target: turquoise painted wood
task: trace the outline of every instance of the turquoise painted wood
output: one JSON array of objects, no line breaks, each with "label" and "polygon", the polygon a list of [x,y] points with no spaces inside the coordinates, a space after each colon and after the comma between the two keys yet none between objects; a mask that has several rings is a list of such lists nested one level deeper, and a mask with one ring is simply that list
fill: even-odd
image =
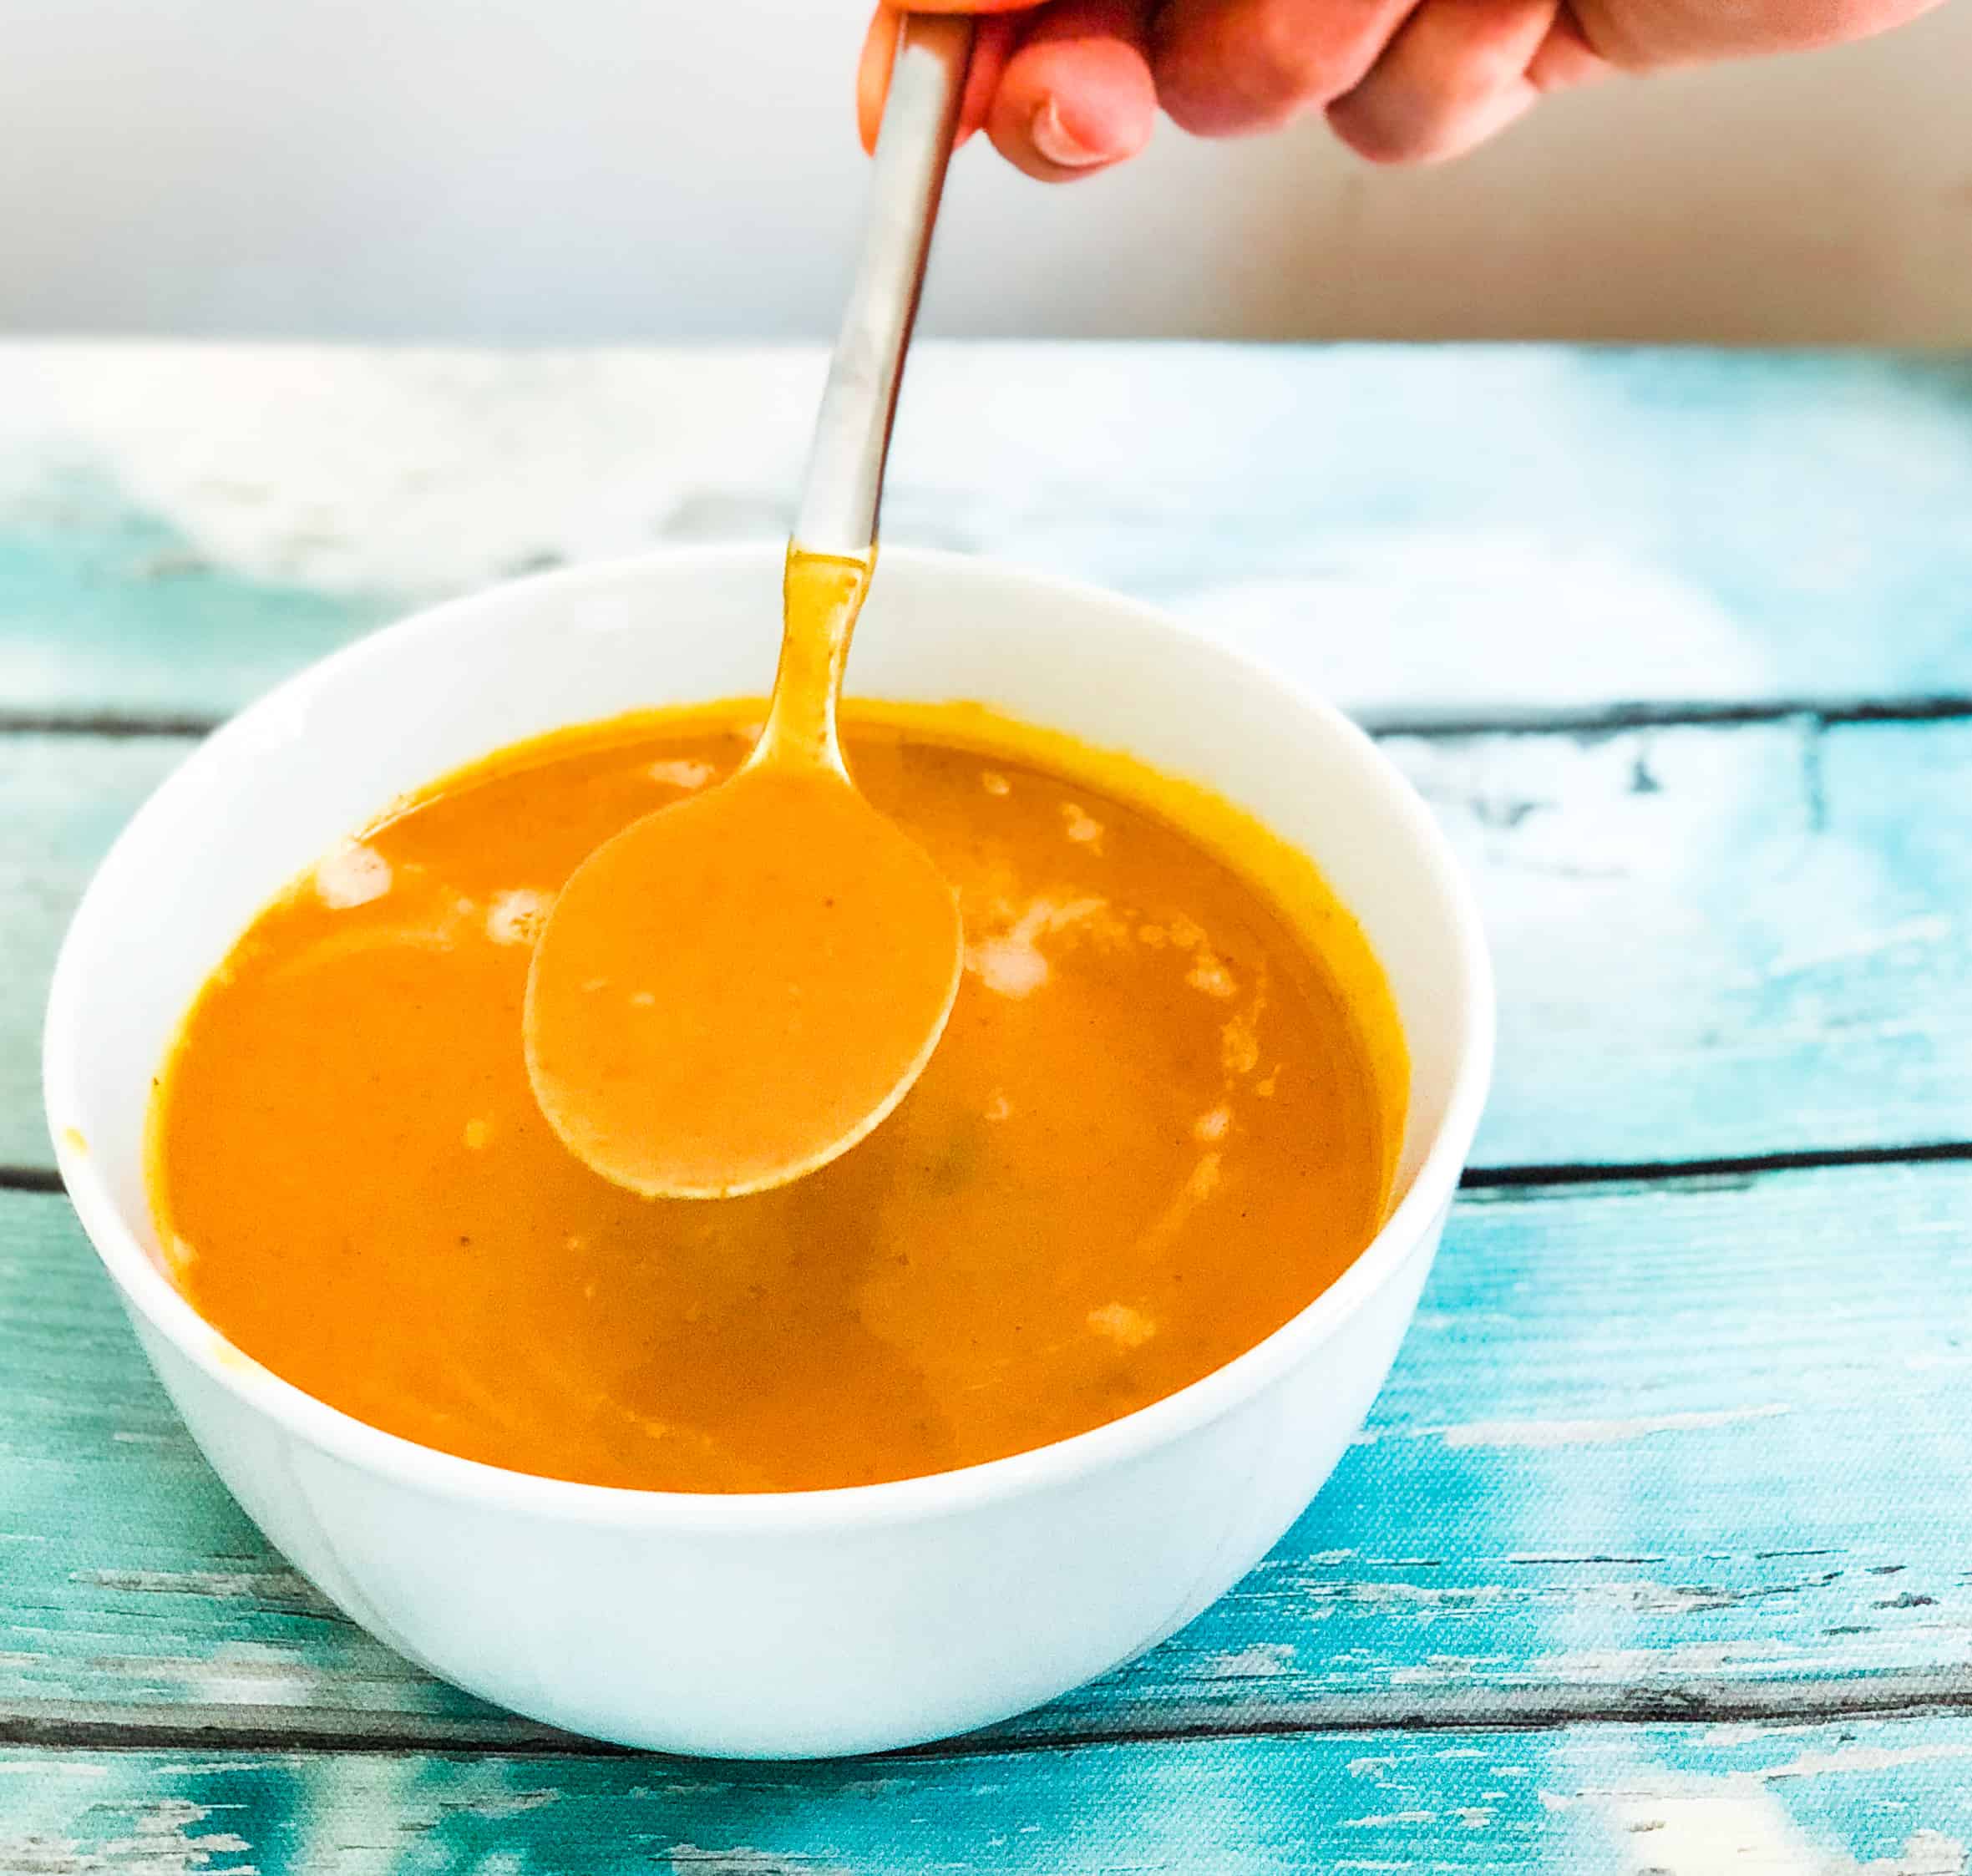
[{"label": "turquoise painted wood", "polygon": [[[1483,1870],[1964,1876],[1972,1838],[1972,363],[1883,357],[1501,349],[935,347],[915,369],[899,441],[891,535],[1043,565],[1153,596],[1379,719],[1478,880],[1501,968],[1503,1047],[1480,1164],[1569,1173],[1467,1195],[1390,1387],[1327,1491],[1247,1581],[1163,1648],[1042,1712],[927,1756],[838,1767],[728,1768],[589,1752],[431,1681],[355,1630],[264,1545],[198,1458],[152,1380],[48,1169],[33,1060],[48,960],[89,865],[203,723],[402,608],[533,565],[783,527],[820,365],[814,349],[575,356],[0,344],[0,1873],[706,1872]],[[1724,1177],[1664,1177],[1691,1161],[1753,1165]],[[1682,723],[1625,728],[1637,704]]]},{"label": "turquoise painted wood", "polygon": [[[1469,1198],[1459,1206],[1421,1313],[1367,1430],[1307,1518],[1245,1583],[1170,1643],[1113,1678],[1005,1731],[1021,1738],[1599,1712],[1639,1702],[1661,1711],[1767,1712],[1910,1697],[1972,1699],[1972,1463],[1963,1406],[1972,1351],[1972,1164],[1868,1167],[1615,1188],[1549,1187]],[[138,1356],[106,1284],[58,1196],[0,1196],[0,1369],[12,1377],[0,1437],[0,1529],[29,1534],[0,1551],[0,1721],[118,1715],[166,1726],[511,1742],[539,1734],[436,1686],[345,1625],[266,1548],[205,1470]]]},{"label": "turquoise painted wood", "polygon": [[215,566],[190,548],[168,522],[133,508],[104,470],[78,470],[59,464],[7,510],[0,539],[0,699],[24,714],[68,707],[73,672],[94,674],[81,688],[81,710],[114,712],[124,703],[136,710],[209,713],[190,693],[195,687],[232,701],[255,694],[288,668],[321,656],[389,616],[388,602],[315,592],[303,586],[237,576]]},{"label": "turquoise painted wood", "polygon": [[[1480,1167],[1584,1163],[1644,1164],[1838,1147],[1879,1148],[1972,1138],[1972,844],[1955,837],[1972,790],[1972,723],[1819,725],[1797,717],[1776,724],[1618,733],[1389,739],[1390,749],[1438,811],[1479,888],[1497,961],[1503,1004],[1500,1072],[1475,1157]],[[0,826],[0,958],[18,992],[0,1000],[0,1164],[46,1167],[52,1159],[37,1104],[35,1044],[47,970],[89,865],[129,812],[190,746],[178,738],[0,737],[0,797],[23,808]]]},{"label": "turquoise painted wood", "polygon": [[94,865],[141,802],[193,747],[185,738],[77,738],[0,735],[0,1167],[52,1168],[52,1148],[40,1112],[39,1034],[48,980],[61,935]]},{"label": "turquoise painted wood", "polygon": [[[1972,692],[1972,371],[1956,360],[1570,348],[927,346],[906,388],[885,520],[890,537],[1033,562],[1164,601],[1372,713],[1397,717],[1604,710],[1615,702],[1815,701]],[[18,344],[0,348],[0,695],[20,710],[221,712],[304,661],[405,606],[527,568],[670,542],[784,530],[823,363],[817,347],[560,355]]]},{"label": "turquoise painted wood", "polygon": [[1574,1876],[1730,1872],[1760,1876],[1953,1876],[1972,1837],[1972,1723],[1946,1719],[1767,1729],[1569,1727],[1545,1733],[1361,1731],[1248,1741],[1118,1744],[1070,1754],[1042,1751],[792,1768],[682,1766],[637,1757],[0,1751],[0,1868],[46,1876],[125,1869],[222,1876],[314,1876],[314,1872],[478,1872],[488,1876],[918,1876],[988,1869],[1013,1876],[1285,1876],[1285,1873],[1554,1871]]}]

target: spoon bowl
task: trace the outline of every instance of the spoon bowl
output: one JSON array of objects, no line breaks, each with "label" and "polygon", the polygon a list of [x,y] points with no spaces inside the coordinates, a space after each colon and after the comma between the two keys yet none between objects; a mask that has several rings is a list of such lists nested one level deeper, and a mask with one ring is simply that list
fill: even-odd
[{"label": "spoon bowl", "polygon": [[920,1072],[941,1037],[961,978],[961,942],[956,898],[928,854],[830,768],[755,761],[724,784],[636,822],[593,853],[570,879],[536,946],[524,1020],[529,1072],[539,1104],[566,1146],[613,1182],[649,1196],[720,1199],[764,1189],[806,1174],[854,1146],[888,1116]]}]

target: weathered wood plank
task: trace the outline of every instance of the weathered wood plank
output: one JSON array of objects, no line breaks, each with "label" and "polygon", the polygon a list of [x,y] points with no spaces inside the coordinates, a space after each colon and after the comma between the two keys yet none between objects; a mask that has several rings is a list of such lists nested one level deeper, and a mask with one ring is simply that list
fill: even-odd
[{"label": "weathered wood plank", "polygon": [[192,746],[183,738],[87,738],[0,736],[0,1167],[52,1166],[52,1151],[41,1115],[39,1035],[48,981],[61,935],[95,864],[141,802]]},{"label": "weathered wood plank", "polygon": [[[1817,726],[1797,720],[1740,728],[1391,740],[1388,746],[1440,812],[1479,885],[1498,960],[1503,1006],[1501,1067],[1476,1158],[1481,1166],[1658,1161],[1972,1139],[1972,855],[1959,833],[1972,791],[1972,723]],[[0,960],[11,988],[0,1004],[0,1165],[50,1163],[35,1091],[35,1034],[53,950],[89,864],[149,787],[183,754],[175,738],[0,738],[0,799],[19,807],[0,824]]]},{"label": "weathered wood plank", "polygon": [[[905,396],[885,520],[890,535],[1032,563],[1159,600],[1289,666],[1359,710],[1400,718],[1598,707],[1621,700],[1764,702],[1972,692],[1972,364],[1877,356],[1470,347],[1260,348],[973,344],[924,347]],[[307,659],[403,608],[520,570],[674,541],[784,530],[822,368],[817,347],[553,354],[28,342],[0,347],[0,703],[19,711],[224,712]]]},{"label": "weathered wood plank", "polygon": [[[1972,1458],[1963,1436],[1972,1323],[1962,1272],[1972,1240],[1972,1164],[1847,1169],[1614,1189],[1544,1188],[1462,1203],[1418,1320],[1367,1431],[1309,1515],[1254,1574],[1174,1640],[1117,1676],[1006,1730],[1023,1739],[1407,1721],[1441,1724],[1621,1711],[1689,1716],[1972,1696]],[[264,1548],[198,1460],[143,1364],[61,1198],[0,1194],[0,1714],[41,1724],[84,1718],[374,1739],[510,1741],[540,1736],[423,1678],[339,1620]]]},{"label": "weathered wood plank", "polygon": [[1151,1872],[1275,1876],[1284,1872],[1568,1870],[1574,1876],[1708,1876],[1724,1869],[1790,1876],[1957,1876],[1972,1836],[1972,1722],[1936,1718],[1782,1730],[1655,1726],[1420,1735],[1384,1731],[795,1767],[697,1766],[651,1757],[93,1752],[0,1752],[0,1867],[28,1876],[142,1869],[178,1876],[470,1870],[554,1876],[669,1870],[676,1876],[835,1876],[986,1869],[1052,1876]]},{"label": "weathered wood plank", "polygon": [[1735,732],[1685,730],[1608,736],[1394,740],[1388,746],[1444,820],[1478,885],[1500,981],[1501,1047],[1494,1092],[1475,1156],[1478,1164],[1650,1162],[1972,1139],[1972,846],[1964,839],[1972,788],[1972,723],[1820,726],[1797,719]]}]

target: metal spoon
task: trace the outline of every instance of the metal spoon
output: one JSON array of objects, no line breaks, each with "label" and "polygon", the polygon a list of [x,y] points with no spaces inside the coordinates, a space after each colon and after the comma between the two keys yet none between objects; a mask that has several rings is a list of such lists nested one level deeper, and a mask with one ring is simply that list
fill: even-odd
[{"label": "metal spoon", "polygon": [[569,1149],[604,1177],[647,1196],[722,1197],[783,1184],[847,1151],[893,1110],[930,1059],[948,1019],[960,977],[962,940],[955,896],[927,854],[859,796],[844,765],[835,723],[843,667],[873,568],[883,475],[898,392],[974,35],[969,18],[918,15],[905,20],[874,160],[868,226],[844,322],[829,368],[787,565],[783,649],[767,726],[743,768],[725,784],[644,818],[590,854],[562,890],[533,955],[523,1021],[527,1066],[537,1102]]}]

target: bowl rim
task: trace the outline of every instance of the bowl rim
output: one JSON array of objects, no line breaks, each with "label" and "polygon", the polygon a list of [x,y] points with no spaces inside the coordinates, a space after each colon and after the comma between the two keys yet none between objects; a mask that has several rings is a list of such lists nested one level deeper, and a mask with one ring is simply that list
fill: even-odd
[{"label": "bowl rim", "polygon": [[998,580],[1041,600],[1067,598],[1100,606],[1136,631],[1240,667],[1284,697],[1368,773],[1411,843],[1408,859],[1447,909],[1456,996],[1453,1075],[1443,1114],[1410,1186],[1369,1244],[1330,1286],[1254,1346],[1184,1387],[1117,1419],[1042,1447],[948,1471],[872,1484],[778,1493],[688,1493],[557,1480],[445,1453],[370,1425],[285,1381],[231,1345],[170,1283],[131,1230],[89,1149],[65,1136],[81,1108],[74,1039],[85,991],[78,943],[104,915],[104,898],[126,853],[140,849],[195,770],[210,765],[325,684],[388,663],[409,639],[450,632],[479,612],[521,596],[573,596],[682,565],[753,565],[785,543],[753,540],[660,549],[507,580],[412,612],[306,666],[234,715],[198,746],[142,804],[97,866],[66,930],[53,973],[43,1034],[44,1109],[62,1178],[85,1232],[121,1295],[149,1328],[241,1406],[332,1458],[411,1488],[535,1517],[606,1527],[720,1532],[840,1530],[936,1518],[1057,1486],[1146,1456],[1234,1410],[1340,1330],[1403,1265],[1453,1197],[1490,1085],[1497,1024],[1492,966],[1473,888],[1417,793],[1362,729],[1297,679],[1150,605],[1089,582],[952,550],[885,546],[885,564],[905,563],[935,579]]}]

